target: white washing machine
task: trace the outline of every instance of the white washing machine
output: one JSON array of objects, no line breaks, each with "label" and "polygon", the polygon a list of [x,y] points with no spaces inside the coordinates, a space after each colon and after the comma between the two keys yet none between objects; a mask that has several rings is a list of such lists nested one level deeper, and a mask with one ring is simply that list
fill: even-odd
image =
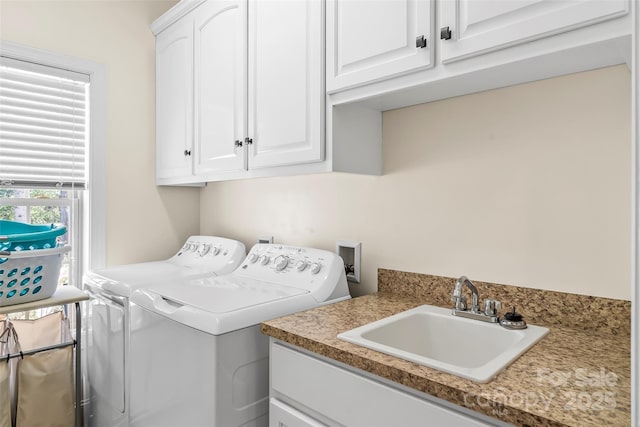
[{"label": "white washing machine", "polygon": [[148,427],[175,426],[201,427],[268,426],[269,354],[268,337],[260,333],[259,325],[262,321],[350,298],[342,259],[334,253],[316,249],[259,244],[253,247],[244,262],[232,273],[223,277],[193,279],[156,284],[132,294],[131,385],[131,425]]},{"label": "white washing machine", "polygon": [[93,426],[124,427],[129,426],[129,390],[130,366],[128,357],[130,344],[130,308],[129,299],[131,292],[157,282],[171,279],[178,283],[187,278],[227,274],[235,270],[245,257],[246,253],[244,244],[234,240],[211,236],[191,236],[177,253],[169,259],[160,261],[115,266],[87,273],[84,278],[85,288],[91,293],[90,308],[87,312],[87,371],[89,383],[90,410],[88,423]]}]

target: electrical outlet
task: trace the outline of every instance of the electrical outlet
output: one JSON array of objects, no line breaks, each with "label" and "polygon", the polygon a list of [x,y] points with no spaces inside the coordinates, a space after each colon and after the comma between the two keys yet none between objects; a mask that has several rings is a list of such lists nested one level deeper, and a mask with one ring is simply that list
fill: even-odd
[{"label": "electrical outlet", "polygon": [[361,242],[341,241],[336,241],[336,253],[342,258],[345,265],[345,271],[348,282],[360,283],[361,259]]},{"label": "electrical outlet", "polygon": [[273,242],[273,236],[269,236],[265,237],[259,237],[257,241],[257,243],[262,244],[272,244]]}]

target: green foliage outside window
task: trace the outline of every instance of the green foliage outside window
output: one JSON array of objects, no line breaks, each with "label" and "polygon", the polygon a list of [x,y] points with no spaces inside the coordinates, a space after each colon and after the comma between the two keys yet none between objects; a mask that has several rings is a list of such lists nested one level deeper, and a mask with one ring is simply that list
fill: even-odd
[{"label": "green foliage outside window", "polygon": [[[14,220],[14,206],[0,206],[0,219],[7,220]],[[0,198],[9,198],[13,196],[14,190],[12,189],[6,189],[0,188]]]},{"label": "green foliage outside window", "polygon": [[[36,224],[47,224],[64,222],[62,212],[63,208],[56,206],[46,206],[35,206],[27,207],[29,210],[29,223]],[[21,190],[0,188],[0,198],[14,198],[27,197],[41,199],[57,199],[65,196],[61,190],[47,190],[43,189]],[[0,219],[7,220],[16,220],[16,208],[13,206],[0,206]]]}]

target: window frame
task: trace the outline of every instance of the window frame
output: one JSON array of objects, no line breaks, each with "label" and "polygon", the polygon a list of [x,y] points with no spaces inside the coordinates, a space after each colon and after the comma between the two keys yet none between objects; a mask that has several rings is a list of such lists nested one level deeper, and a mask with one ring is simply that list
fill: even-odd
[{"label": "window frame", "polygon": [[79,217],[81,224],[83,253],[81,267],[83,273],[93,269],[104,268],[106,264],[106,168],[105,162],[106,142],[106,68],[103,64],[62,54],[46,51],[6,41],[0,39],[0,55],[16,59],[64,69],[89,75],[90,79],[89,98],[89,144],[87,160],[89,165],[87,193]]}]

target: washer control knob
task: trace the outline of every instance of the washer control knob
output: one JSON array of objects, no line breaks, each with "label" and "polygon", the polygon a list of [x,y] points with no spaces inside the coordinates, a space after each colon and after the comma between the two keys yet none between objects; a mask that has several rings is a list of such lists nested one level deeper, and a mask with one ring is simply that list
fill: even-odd
[{"label": "washer control knob", "polygon": [[279,255],[274,261],[276,270],[280,271],[284,270],[287,266],[289,261],[287,257],[283,255]]},{"label": "washer control knob", "polygon": [[209,244],[201,244],[198,249],[198,253],[200,257],[202,257],[208,253],[209,253],[211,249],[211,245]]},{"label": "washer control knob", "polygon": [[260,256],[259,260],[262,265],[266,265],[268,264],[270,260],[268,256],[267,255],[263,255],[261,256]]},{"label": "washer control knob", "polygon": [[193,252],[197,252],[196,251],[198,247],[198,244],[194,243],[195,244],[190,244],[189,250]]},{"label": "washer control knob", "polygon": [[220,251],[220,248],[215,246],[211,248],[211,252],[212,252],[214,256],[217,256]]},{"label": "washer control knob", "polygon": [[295,266],[296,270],[300,272],[304,271],[307,266],[307,262],[303,260],[301,260],[297,262]]},{"label": "washer control knob", "polygon": [[322,267],[323,266],[319,263],[312,263],[310,266],[310,270],[312,274],[316,274],[319,273]]},{"label": "washer control knob", "polygon": [[255,263],[258,259],[258,256],[254,253],[250,253],[248,257],[248,261],[251,263]]}]

